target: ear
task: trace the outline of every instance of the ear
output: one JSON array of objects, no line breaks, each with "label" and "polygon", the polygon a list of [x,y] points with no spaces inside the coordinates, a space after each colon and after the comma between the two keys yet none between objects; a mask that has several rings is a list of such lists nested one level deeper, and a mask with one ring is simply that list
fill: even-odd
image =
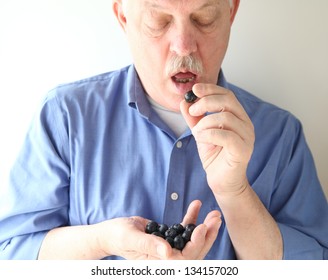
[{"label": "ear", "polygon": [[113,0],[112,3],[112,5],[113,11],[120,25],[125,32],[126,30],[126,24],[127,22],[122,3],[122,0]]},{"label": "ear", "polygon": [[231,8],[230,9],[230,21],[231,25],[233,24],[235,17],[239,7],[240,1],[241,0],[233,0],[233,2],[232,0],[233,4]]}]

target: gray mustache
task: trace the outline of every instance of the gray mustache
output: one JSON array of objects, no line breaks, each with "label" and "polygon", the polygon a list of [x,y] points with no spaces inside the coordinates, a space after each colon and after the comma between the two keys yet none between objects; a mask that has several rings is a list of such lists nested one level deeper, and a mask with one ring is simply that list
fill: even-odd
[{"label": "gray mustache", "polygon": [[183,70],[189,71],[198,75],[202,74],[203,72],[203,67],[202,62],[190,54],[189,56],[175,56],[170,59],[167,65],[166,70],[166,74],[170,76],[174,74]]}]

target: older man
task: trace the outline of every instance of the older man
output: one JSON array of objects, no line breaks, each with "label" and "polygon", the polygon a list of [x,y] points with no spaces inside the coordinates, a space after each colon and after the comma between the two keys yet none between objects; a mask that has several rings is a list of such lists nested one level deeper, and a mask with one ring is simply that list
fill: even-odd
[{"label": "older man", "polygon": [[[32,125],[22,151],[12,171],[10,192],[2,203],[4,210],[0,215],[0,258],[46,258],[99,259],[103,258],[152,259],[304,259],[322,259],[328,257],[328,209],[326,200],[317,177],[312,157],[305,141],[300,123],[289,113],[265,102],[226,81],[221,68],[228,44],[231,27],[239,5],[239,0],[113,0],[114,12],[127,37],[135,64],[120,70],[61,86],[50,92]],[[148,220],[169,224],[180,222],[198,224],[185,248],[181,251],[174,249],[162,238],[144,233]],[[192,89],[198,98],[193,105],[184,101],[184,94]]]}]

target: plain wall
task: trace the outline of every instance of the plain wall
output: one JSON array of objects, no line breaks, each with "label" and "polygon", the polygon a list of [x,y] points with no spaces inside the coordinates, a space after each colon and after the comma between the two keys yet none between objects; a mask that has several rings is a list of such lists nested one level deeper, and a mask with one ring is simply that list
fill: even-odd
[{"label": "plain wall", "polygon": [[309,1],[305,0],[241,0],[241,5],[232,30],[230,45],[223,68],[229,80],[250,91],[261,98],[288,110],[301,120],[307,141],[314,157],[318,173],[326,195],[328,197],[328,166],[327,162],[328,156],[328,69],[328,0]]},{"label": "plain wall", "polygon": [[[6,1],[0,0],[0,126],[1,130],[0,145],[0,192],[5,186],[9,169],[19,150],[32,117],[47,91],[57,84],[79,79],[118,68],[132,62],[123,32],[119,28],[112,13],[110,0],[20,0]],[[328,0],[309,1],[305,0],[242,0],[239,12],[233,27],[230,46],[223,68],[228,80],[264,99],[290,111],[302,121],[308,143],[313,153],[322,185],[328,196],[328,176],[326,160],[328,156],[328,80]]]}]

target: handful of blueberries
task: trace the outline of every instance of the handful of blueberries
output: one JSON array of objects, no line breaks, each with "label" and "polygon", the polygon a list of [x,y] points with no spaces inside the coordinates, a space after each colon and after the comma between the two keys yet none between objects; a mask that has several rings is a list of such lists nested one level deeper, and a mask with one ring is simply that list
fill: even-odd
[{"label": "handful of blueberries", "polygon": [[166,240],[171,246],[171,247],[182,251],[185,246],[190,240],[193,231],[196,227],[196,225],[194,224],[189,224],[185,226],[185,227],[180,224],[175,224],[169,227],[165,224],[158,224],[158,223],[154,221],[150,221],[146,226],[145,232],[149,234],[152,234],[160,237]]}]

